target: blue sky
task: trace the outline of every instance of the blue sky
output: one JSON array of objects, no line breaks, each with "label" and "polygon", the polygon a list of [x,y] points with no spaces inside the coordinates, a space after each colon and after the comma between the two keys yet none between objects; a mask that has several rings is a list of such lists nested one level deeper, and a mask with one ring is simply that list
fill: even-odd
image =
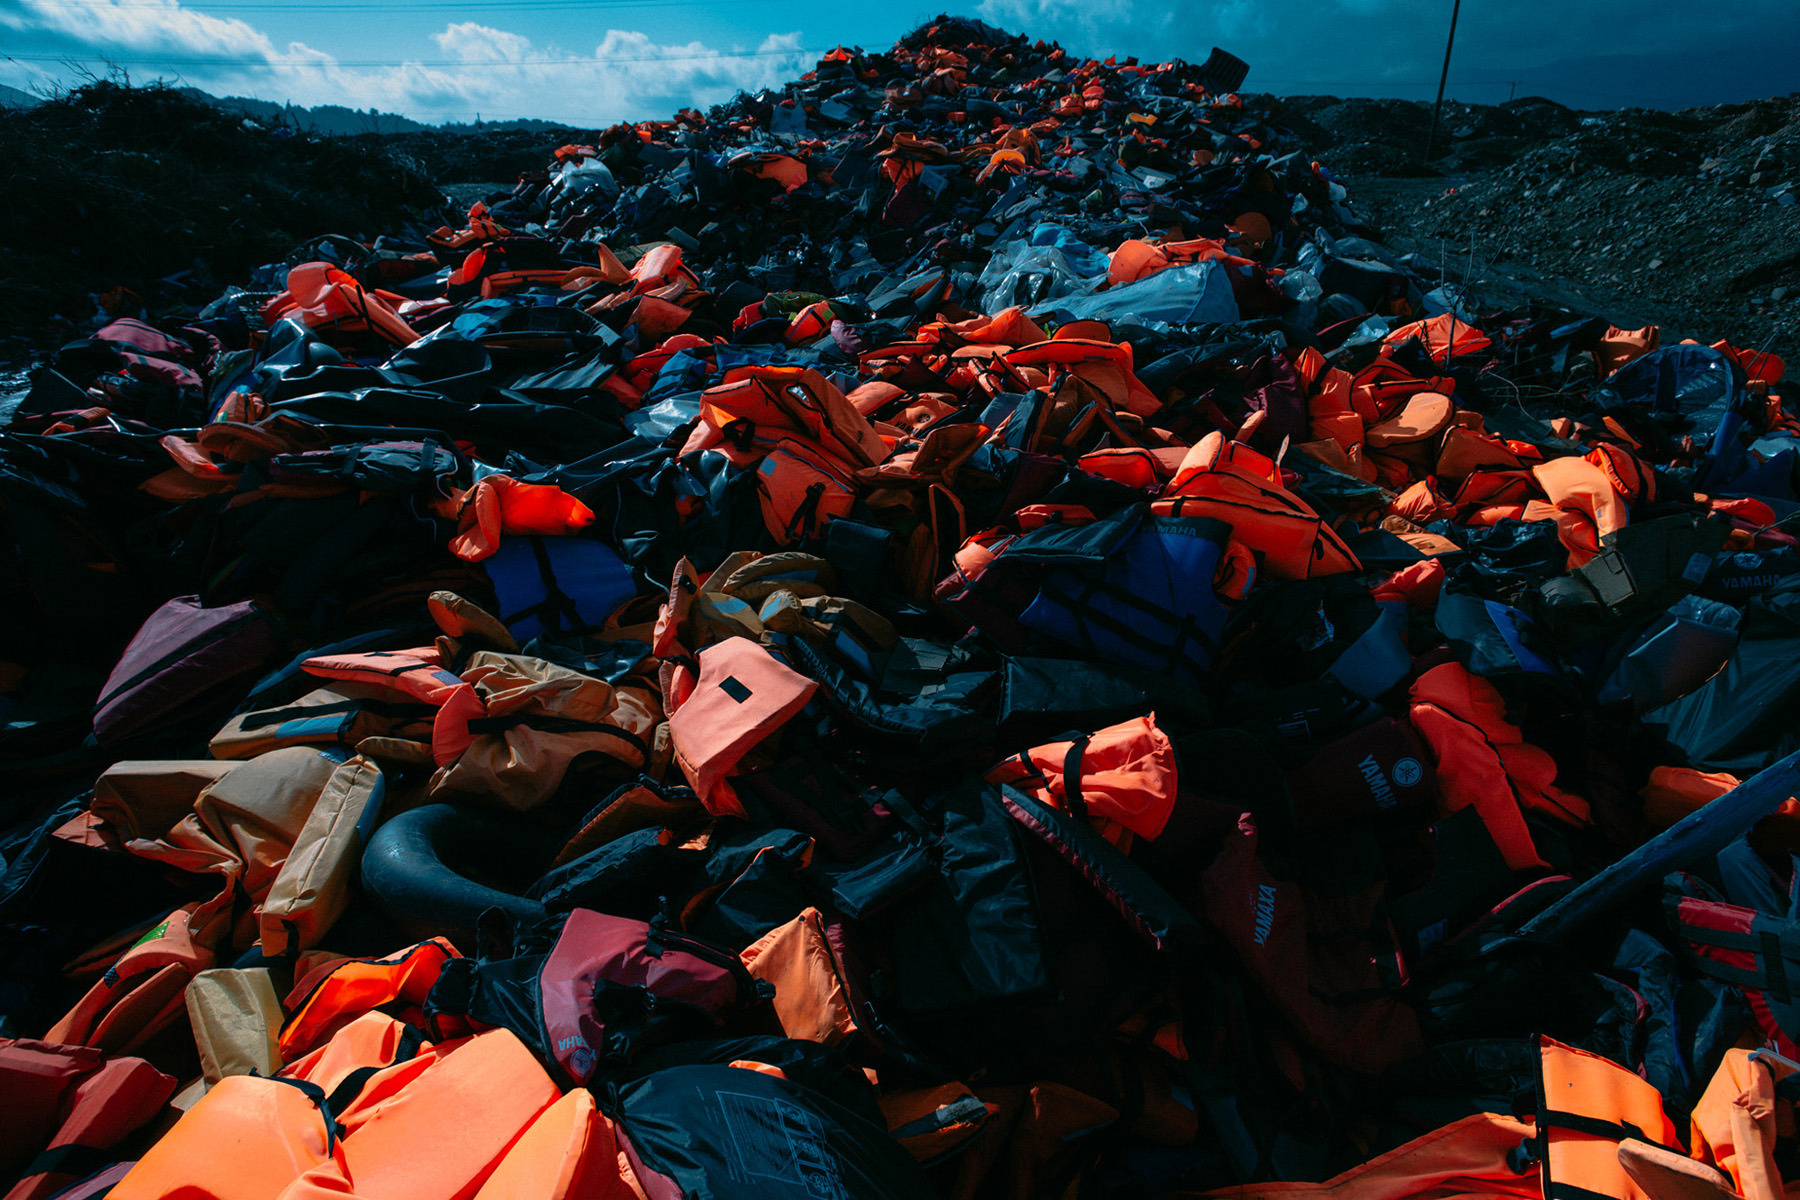
[{"label": "blue sky", "polygon": [[[880,50],[940,8],[859,0],[534,0],[218,0],[0,0],[0,83],[37,91],[116,64],[136,79],[164,78],[227,94],[398,112],[425,121],[540,117],[590,127],[718,102],[738,90],[779,84],[809,69],[819,53],[839,43]],[[1734,0],[1726,5],[1685,0],[1464,0],[1450,94],[1481,102],[1537,92],[1577,107],[1716,102],[1787,93],[1800,85],[1800,4],[1793,0]],[[1452,0],[972,0],[956,10],[1084,52],[1199,60],[1215,42],[1249,60],[1252,90],[1429,98],[1436,81]]]}]

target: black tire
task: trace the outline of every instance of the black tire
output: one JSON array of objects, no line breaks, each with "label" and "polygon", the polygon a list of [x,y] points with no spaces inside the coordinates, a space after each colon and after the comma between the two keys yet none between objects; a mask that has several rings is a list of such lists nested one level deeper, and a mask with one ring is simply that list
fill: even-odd
[{"label": "black tire", "polygon": [[547,913],[540,903],[478,881],[465,872],[474,867],[483,877],[524,886],[546,865],[554,847],[536,830],[522,824],[518,818],[449,804],[430,804],[405,812],[382,825],[372,837],[361,861],[361,879],[367,892],[396,925],[417,940],[443,935],[462,945],[472,943],[478,918],[488,908],[502,909],[521,927],[542,921]]}]

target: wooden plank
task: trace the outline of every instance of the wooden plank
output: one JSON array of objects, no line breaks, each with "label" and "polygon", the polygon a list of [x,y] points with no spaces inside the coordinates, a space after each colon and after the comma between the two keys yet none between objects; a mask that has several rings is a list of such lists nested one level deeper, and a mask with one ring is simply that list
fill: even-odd
[{"label": "wooden plank", "polygon": [[1800,751],[1794,752],[1700,808],[1579,885],[1520,929],[1521,937],[1558,942],[1591,921],[1611,913],[1642,889],[1656,884],[1669,872],[1691,866],[1719,852],[1800,790]]}]

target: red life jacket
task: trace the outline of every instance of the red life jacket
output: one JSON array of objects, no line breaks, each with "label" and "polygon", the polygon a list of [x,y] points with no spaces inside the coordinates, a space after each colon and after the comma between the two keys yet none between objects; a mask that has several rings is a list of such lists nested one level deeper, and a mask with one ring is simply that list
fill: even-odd
[{"label": "red life jacket", "polygon": [[1374,1075],[1426,1049],[1416,1013],[1399,994],[1406,977],[1390,924],[1383,916],[1386,886],[1379,882],[1344,892],[1335,879],[1315,892],[1304,879],[1275,876],[1259,853],[1259,830],[1248,812],[1228,835],[1223,851],[1201,875],[1200,887],[1206,920],[1223,934],[1264,996],[1312,1049],[1333,1063]]},{"label": "red life jacket", "polygon": [[137,1058],[109,1058],[92,1047],[0,1038],[0,1176],[18,1178],[4,1200],[43,1200],[114,1160],[107,1151],[155,1117],[174,1093],[177,1081]]},{"label": "red life jacket", "polygon": [[763,458],[757,468],[758,490],[766,526],[779,545],[785,546],[819,537],[830,520],[848,515],[858,495],[853,477],[843,464],[805,442],[784,438]]}]

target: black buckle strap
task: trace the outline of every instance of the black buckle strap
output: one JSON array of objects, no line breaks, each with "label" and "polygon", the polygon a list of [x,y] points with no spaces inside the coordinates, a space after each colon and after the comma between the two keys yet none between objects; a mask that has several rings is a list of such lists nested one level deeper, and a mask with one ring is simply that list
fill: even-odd
[{"label": "black buckle strap", "polygon": [[1065,805],[1071,814],[1085,822],[1090,821],[1089,809],[1084,797],[1082,787],[1082,770],[1085,751],[1091,738],[1085,734],[1072,741],[1063,761],[1063,788]]}]

